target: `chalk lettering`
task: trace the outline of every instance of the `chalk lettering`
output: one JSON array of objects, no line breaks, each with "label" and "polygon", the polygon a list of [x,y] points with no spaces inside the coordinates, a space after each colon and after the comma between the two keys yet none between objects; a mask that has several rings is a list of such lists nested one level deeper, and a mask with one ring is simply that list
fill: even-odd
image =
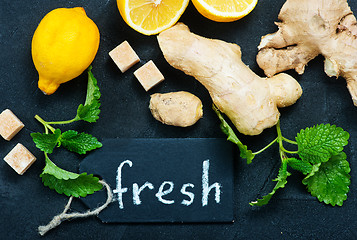
[{"label": "chalk lettering", "polygon": [[122,172],[122,166],[123,168],[124,164],[128,164],[131,168],[132,166],[132,162],[129,160],[125,160],[127,161],[123,161],[119,166],[117,170],[117,179],[116,177],[117,184],[116,189],[113,190],[113,193],[117,193],[118,195],[117,200],[118,198],[119,208],[122,209],[124,208],[123,201],[122,197],[123,193],[127,192],[128,189],[126,188],[122,188],[122,178],[121,180]]},{"label": "chalk lettering", "polygon": [[[221,184],[217,182],[209,185],[209,176],[210,160],[204,160],[202,166],[202,206],[207,206],[209,198],[210,192],[215,188],[215,202],[220,204],[221,198]],[[122,170],[125,164],[128,164],[131,168],[133,165],[132,161],[126,160],[121,163],[117,169],[116,185],[116,189],[113,190],[113,193],[116,194],[120,209],[124,209],[123,196],[124,193],[128,192],[128,188],[122,186]],[[171,181],[164,181],[160,186],[157,191],[155,195],[159,202],[169,205],[175,203],[175,200],[162,198],[174,191],[174,183]],[[138,183],[132,183],[133,204],[138,205],[142,204],[140,197],[140,195],[145,188],[152,190],[154,189],[154,185],[150,182],[146,181],[143,185],[139,187]],[[180,190],[181,194],[188,197],[190,199],[183,199],[181,202],[182,205],[188,206],[192,204],[196,195],[192,192],[188,191],[187,188],[194,188],[194,184],[190,183],[186,183],[182,185]],[[166,185],[169,185],[167,189]]]},{"label": "chalk lettering", "polygon": [[206,206],[208,203],[208,197],[210,192],[214,187],[215,189],[215,199],[216,203],[219,203],[220,201],[220,196],[221,190],[220,192],[221,185],[218,183],[217,182],[209,186],[209,160],[205,160],[203,163],[202,183],[202,206]]},{"label": "chalk lettering", "polygon": [[145,182],[144,185],[143,185],[139,188],[137,183],[134,183],[133,186],[133,203],[136,205],[140,205],[141,203],[140,197],[140,193],[147,187],[151,190],[155,188],[154,187],[153,184],[149,182]]},{"label": "chalk lettering", "polygon": [[[165,204],[173,204],[174,202],[174,200],[168,200],[161,198],[164,196],[172,192],[174,188],[174,183],[170,181],[164,181],[159,188],[159,189],[155,196],[157,197],[159,201]],[[168,184],[171,186],[167,190],[163,191],[164,187],[167,183]]]},{"label": "chalk lettering", "polygon": [[188,206],[192,204],[194,199],[194,193],[186,191],[186,188],[189,187],[194,188],[194,184],[188,183],[187,184],[183,184],[183,185],[180,192],[184,195],[186,195],[191,199],[189,200],[184,199],[181,203],[182,204]]}]

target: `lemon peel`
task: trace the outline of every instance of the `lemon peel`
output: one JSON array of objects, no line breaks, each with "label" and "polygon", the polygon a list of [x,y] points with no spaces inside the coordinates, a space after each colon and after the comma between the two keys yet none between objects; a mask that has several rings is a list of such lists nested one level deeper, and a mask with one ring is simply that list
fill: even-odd
[{"label": "lemon peel", "polygon": [[39,75],[38,87],[47,95],[53,94],[61,84],[69,81],[80,75],[83,71],[87,69],[94,59],[99,47],[100,36],[98,28],[94,22],[87,16],[85,10],[81,7],[73,8],[57,8],[48,13],[40,22],[33,36],[32,43],[32,58]]}]

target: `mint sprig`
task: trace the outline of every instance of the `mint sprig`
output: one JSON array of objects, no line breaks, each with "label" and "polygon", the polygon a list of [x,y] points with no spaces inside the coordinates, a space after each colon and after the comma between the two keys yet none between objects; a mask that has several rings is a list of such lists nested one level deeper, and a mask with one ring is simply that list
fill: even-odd
[{"label": "mint sprig", "polygon": [[248,150],[248,147],[241,142],[238,138],[234,132],[234,131],[225,120],[222,115],[218,109],[215,105],[213,105],[213,109],[216,113],[221,122],[220,127],[223,133],[227,135],[227,140],[237,145],[240,151],[240,157],[247,160],[247,164],[250,164],[254,158],[255,157],[255,153],[254,155],[251,150]]},{"label": "mint sprig", "polygon": [[300,159],[308,161],[313,164],[319,163],[326,162],[333,156],[341,152],[344,146],[348,145],[349,134],[341,128],[334,125],[326,124],[321,124],[313,127],[302,130],[297,134],[296,141],[298,145]]},{"label": "mint sprig", "polygon": [[86,100],[84,104],[79,105],[76,117],[67,121],[47,122],[37,115],[35,117],[45,128],[45,133],[30,133],[37,148],[44,152],[46,165],[40,176],[44,185],[57,192],[68,196],[83,197],[98,191],[103,187],[98,178],[86,173],[79,174],[67,171],[62,169],[52,162],[47,155],[53,153],[55,147],[63,147],[73,152],[80,154],[84,154],[95,149],[102,147],[102,145],[96,138],[89,134],[85,133],[79,133],[73,130],[69,130],[62,133],[60,129],[56,129],[51,125],[66,124],[81,120],[89,122],[94,122],[99,118],[100,108],[100,96],[101,96],[97,82],[91,71],[92,67],[88,67],[88,80]]},{"label": "mint sprig", "polygon": [[347,193],[349,192],[350,178],[350,169],[348,161],[346,160],[347,156],[343,151],[338,154],[333,156],[326,162],[320,163],[315,165],[316,170],[307,176],[302,180],[303,184],[307,186],[307,190],[312,194],[310,195],[317,197],[319,201],[324,202],[327,204],[342,206],[344,201],[347,199]]},{"label": "mint sprig", "polygon": [[44,185],[54,190],[60,194],[64,194],[68,196],[81,197],[85,197],[89,194],[92,194],[96,191],[100,191],[103,185],[99,183],[99,179],[97,177],[93,177],[93,175],[87,175],[87,173],[78,174],[64,170],[55,165],[49,158],[47,154],[45,154],[46,165],[43,171],[40,176]]},{"label": "mint sprig", "polygon": [[313,169],[313,165],[311,164],[307,161],[302,160],[295,158],[289,158],[288,161],[288,165],[295,170],[302,172],[305,175],[310,174]]},{"label": "mint sprig", "polygon": [[95,150],[96,149],[102,147],[102,143],[99,142],[96,138],[89,134],[83,133],[79,133],[73,130],[70,130],[63,133],[61,139],[61,145],[70,151],[75,152],[79,154],[85,154],[89,151]]},{"label": "mint sprig", "polygon": [[79,197],[86,197],[86,196],[102,189],[102,185],[99,182],[99,178],[95,177],[94,178],[92,174],[87,176],[87,173],[82,173],[75,179],[63,180],[65,179],[58,179],[52,175],[43,173],[39,176],[41,176],[43,184],[53,190],[60,194],[64,194],[68,196]]},{"label": "mint sprig", "polygon": [[[280,122],[276,125],[278,137],[261,150],[254,153],[251,151],[238,139],[233,130],[224,119],[222,115],[216,107],[213,108],[221,121],[221,128],[224,134],[228,135],[228,140],[236,144],[239,148],[242,158],[247,158],[247,163],[251,162],[252,158],[262,152],[275,143],[279,143],[279,153],[281,161],[281,165],[278,176],[273,181],[277,182],[273,190],[262,198],[250,203],[253,206],[262,206],[268,204],[271,199],[278,189],[284,188],[287,183],[287,177],[291,175],[288,171],[288,166],[306,176],[301,182],[307,186],[307,190],[320,201],[333,206],[337,205],[341,207],[343,203],[347,198],[347,193],[349,192],[350,178],[349,174],[350,170],[346,155],[342,149],[348,144],[349,134],[341,128],[334,125],[326,124],[322,124],[301,130],[297,135],[294,142],[282,136]],[[284,141],[297,146],[298,150],[292,152],[284,148]]]},{"label": "mint sprig", "polygon": [[271,192],[263,197],[262,199],[258,199],[255,201],[250,203],[251,206],[262,206],[268,204],[273,195],[275,194],[278,189],[283,188],[284,188],[287,182],[287,177],[291,175],[292,174],[287,171],[287,161],[283,161],[281,166],[279,170],[279,173],[276,179],[272,180],[277,182],[275,186]]},{"label": "mint sprig", "polygon": [[100,112],[100,108],[99,110],[101,104],[99,100],[100,100],[101,94],[98,87],[96,78],[94,76],[91,71],[92,67],[90,66],[88,70],[88,80],[87,93],[86,100],[84,105],[80,104],[77,110],[77,116],[74,118],[77,120],[81,120],[89,122],[96,122],[96,121],[99,117]]},{"label": "mint sprig", "polygon": [[32,133],[30,134],[32,138],[35,143],[37,148],[46,153],[51,154],[56,146],[60,144],[61,132],[61,130],[60,129],[56,129],[53,133],[42,133],[44,134],[38,133]]},{"label": "mint sprig", "polygon": [[60,147],[61,145],[70,151],[75,152],[79,154],[85,154],[89,151],[102,147],[102,145],[96,138],[89,134],[85,133],[79,133],[73,130],[66,131],[62,134],[60,129],[55,129],[54,133],[31,133],[32,138],[35,143],[37,148],[46,153],[51,154],[56,146]]}]

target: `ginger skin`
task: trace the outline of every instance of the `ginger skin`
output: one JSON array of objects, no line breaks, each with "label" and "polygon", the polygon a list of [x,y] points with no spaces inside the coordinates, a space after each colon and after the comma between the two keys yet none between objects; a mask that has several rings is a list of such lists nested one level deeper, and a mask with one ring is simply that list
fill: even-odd
[{"label": "ginger skin", "polygon": [[194,125],[203,115],[203,109],[202,103],[200,99],[194,95],[188,92],[182,91],[177,92],[173,92],[161,94],[160,93],[156,93],[151,96],[149,107],[152,114],[155,119],[165,124],[175,126],[182,127],[186,127]]},{"label": "ginger skin", "polygon": [[278,17],[281,22],[276,23],[279,29],[276,33],[270,34],[262,37],[257,58],[258,65],[262,68],[268,77],[280,72],[291,69],[295,69],[299,74],[303,74],[305,67],[310,60],[321,54],[325,57],[325,71],[328,76],[341,76],[346,79],[348,89],[352,97],[353,102],[357,107],[357,22],[346,0],[287,0],[280,12]]},{"label": "ginger skin", "polygon": [[227,115],[240,132],[247,135],[258,135],[265,129],[274,126],[278,121],[280,114],[277,107],[283,107],[291,105],[295,103],[302,93],[302,89],[295,79],[286,74],[280,74],[270,78],[262,78],[258,76],[248,67],[241,61],[241,51],[238,45],[218,40],[205,38],[191,33],[186,25],[180,23],[158,35],[158,41],[165,58],[171,66],[183,71],[188,75],[195,77],[208,90],[213,101],[220,111]]}]

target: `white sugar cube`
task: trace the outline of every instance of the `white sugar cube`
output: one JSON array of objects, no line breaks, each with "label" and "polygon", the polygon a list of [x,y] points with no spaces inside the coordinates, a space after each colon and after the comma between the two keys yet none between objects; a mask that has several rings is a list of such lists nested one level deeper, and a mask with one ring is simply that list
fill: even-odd
[{"label": "white sugar cube", "polygon": [[4,161],[12,167],[17,173],[21,175],[35,162],[36,158],[27,148],[22,145],[22,144],[19,143],[5,156]]},{"label": "white sugar cube", "polygon": [[164,77],[151,59],[150,61],[135,71],[134,74],[135,76],[147,92],[149,90],[156,85],[164,80]]},{"label": "white sugar cube", "polygon": [[141,60],[138,56],[127,41],[125,41],[119,45],[111,51],[109,53],[110,56],[115,63],[121,71],[123,73]]},{"label": "white sugar cube", "polygon": [[5,140],[10,141],[24,126],[24,125],[16,116],[11,110],[7,109],[0,114],[0,134]]}]

